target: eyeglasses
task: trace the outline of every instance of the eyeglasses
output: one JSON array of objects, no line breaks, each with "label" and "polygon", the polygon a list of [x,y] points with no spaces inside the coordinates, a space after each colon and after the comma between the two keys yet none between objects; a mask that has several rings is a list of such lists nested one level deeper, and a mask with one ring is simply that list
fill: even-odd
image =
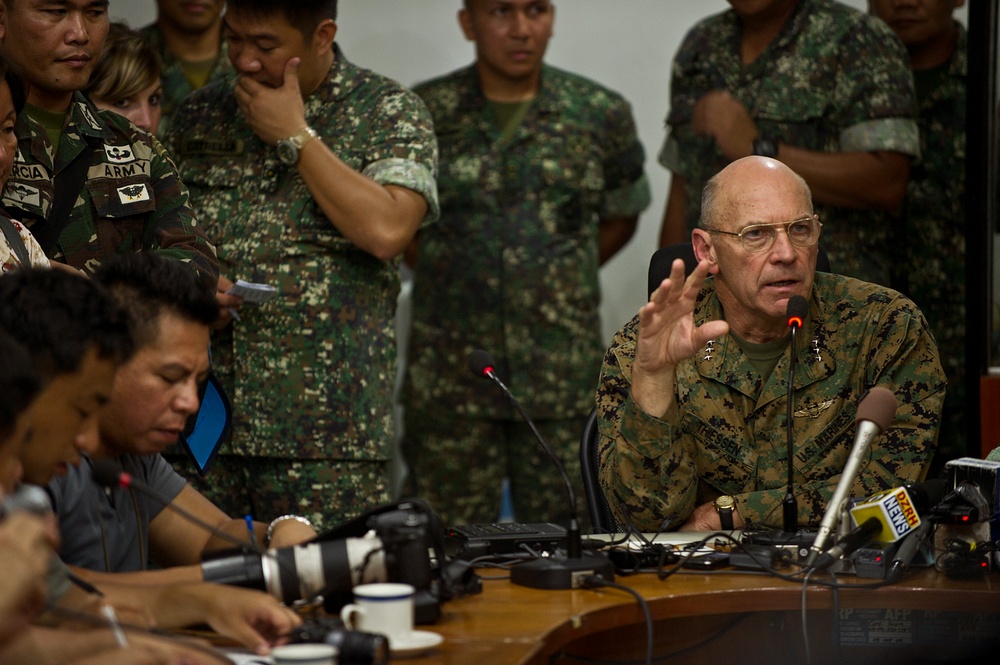
[{"label": "eyeglasses", "polygon": [[755,224],[744,227],[739,233],[706,228],[707,232],[734,236],[740,239],[744,249],[751,253],[757,253],[765,251],[771,248],[777,236],[778,228],[783,227],[792,245],[802,248],[811,247],[817,243],[821,234],[822,225],[815,215],[790,221],[762,224]]}]

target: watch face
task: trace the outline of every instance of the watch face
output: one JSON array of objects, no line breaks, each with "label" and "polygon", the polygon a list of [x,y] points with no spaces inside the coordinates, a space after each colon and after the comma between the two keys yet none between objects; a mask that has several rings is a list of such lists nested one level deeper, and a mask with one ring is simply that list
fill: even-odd
[{"label": "watch face", "polygon": [[277,150],[279,158],[283,163],[291,165],[295,164],[298,159],[298,150],[289,139],[278,141],[277,146]]}]

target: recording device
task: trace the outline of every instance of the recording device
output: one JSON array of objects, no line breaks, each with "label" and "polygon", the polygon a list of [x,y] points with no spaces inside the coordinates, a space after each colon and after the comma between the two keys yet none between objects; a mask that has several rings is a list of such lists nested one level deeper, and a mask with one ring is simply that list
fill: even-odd
[{"label": "recording device", "polygon": [[955,577],[966,577],[981,574],[990,570],[991,566],[1000,564],[1000,558],[995,551],[995,545],[1000,539],[1000,462],[967,457],[946,461],[945,468],[951,492],[935,511],[935,519],[939,522],[934,537],[935,550],[943,553],[938,557],[937,567],[948,575]]},{"label": "recording device", "polygon": [[494,372],[495,362],[490,354],[483,350],[475,350],[468,356],[468,367],[473,374],[493,381],[503,392],[528,425],[546,453],[554,462],[565,485],[569,501],[570,517],[566,537],[566,556],[555,555],[518,564],[511,568],[511,582],[523,586],[548,589],[567,589],[580,587],[589,576],[597,575],[609,582],[614,582],[614,569],[612,563],[603,555],[590,551],[582,552],[576,497],[570,480],[562,462],[549,446],[524,408]]},{"label": "recording device", "polygon": [[41,487],[21,482],[12,494],[5,495],[0,505],[0,518],[5,518],[16,512],[24,511],[43,517],[52,514],[52,505],[47,492]]},{"label": "recording device", "polygon": [[330,616],[309,618],[291,633],[290,642],[297,643],[324,643],[332,645],[337,648],[336,664],[341,665],[384,665],[390,661],[390,648],[388,640],[385,635],[347,629],[340,617]]},{"label": "recording device", "polygon": [[808,311],[808,303],[802,295],[795,295],[789,299],[786,308],[786,314],[787,324],[791,331],[789,373],[788,371],[786,428],[787,448],[787,491],[782,503],[783,515],[783,532],[792,533],[797,530],[798,520],[798,505],[794,494],[793,435],[793,412],[794,376],[797,356],[796,349],[796,334],[798,329],[802,327]]},{"label": "recording device", "polygon": [[454,555],[469,559],[483,556],[493,556],[522,553],[528,550],[539,552],[552,552],[564,545],[566,538],[566,529],[558,525],[550,523],[497,523],[493,524],[479,524],[461,525],[449,528],[446,533],[449,542],[454,546]]},{"label": "recording device", "polygon": [[840,479],[828,505],[806,562],[807,567],[813,566],[819,556],[823,554],[829,539],[837,524],[842,507],[860,470],[863,461],[867,454],[873,439],[890,425],[894,417],[898,402],[892,392],[882,386],[876,386],[867,391],[859,403],[856,417],[857,431],[854,443]]}]

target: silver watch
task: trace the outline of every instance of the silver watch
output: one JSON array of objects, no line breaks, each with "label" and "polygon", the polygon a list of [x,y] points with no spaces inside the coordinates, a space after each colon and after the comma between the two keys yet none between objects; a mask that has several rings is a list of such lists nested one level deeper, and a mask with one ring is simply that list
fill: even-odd
[{"label": "silver watch", "polygon": [[294,165],[298,162],[301,149],[310,141],[318,136],[317,132],[309,126],[305,126],[294,134],[286,138],[279,140],[276,145],[279,158],[283,163],[290,165]]}]

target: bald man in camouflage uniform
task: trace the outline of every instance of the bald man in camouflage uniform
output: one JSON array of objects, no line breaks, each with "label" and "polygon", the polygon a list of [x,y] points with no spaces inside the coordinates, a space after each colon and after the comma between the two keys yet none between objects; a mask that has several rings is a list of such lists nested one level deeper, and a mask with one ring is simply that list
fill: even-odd
[{"label": "bald man in camouflage uniform", "polygon": [[910,162],[919,152],[912,79],[901,43],[883,23],[870,16],[831,0],[731,0],[732,9],[699,22],[686,36],[673,62],[668,132],[658,159],[673,174],[660,245],[686,240],[698,222],[701,192],[706,181],[732,160],[753,154],[777,158],[806,178],[825,226],[823,243],[835,272],[891,286],[892,247],[899,244],[893,228],[905,195]]},{"label": "bald man in camouflage uniform", "polygon": [[[2,53],[15,65],[27,84],[27,103],[14,128],[19,144],[11,175],[3,192],[2,206],[31,230],[50,258],[90,274],[107,257],[127,252],[154,251],[192,264],[214,288],[219,273],[214,249],[195,220],[188,203],[188,193],[179,178],[174,165],[158,141],[117,114],[100,110],[81,92],[105,40],[109,26],[106,10],[97,17],[80,15],[95,8],[68,4],[54,20],[38,21],[39,8],[30,2],[4,6]],[[63,191],[68,194],[68,215],[51,221],[58,177],[79,167],[74,182],[60,181]],[[76,51],[93,56],[82,66],[50,50],[66,39],[74,39]]]},{"label": "bald man in camouflage uniform", "polygon": [[902,40],[909,54],[917,92],[922,157],[913,166],[904,210],[905,282],[899,286],[925,313],[937,343],[948,382],[936,467],[942,467],[947,460],[967,455],[965,396],[966,239],[965,190],[967,41],[965,28],[952,18],[955,9],[965,3],[960,0],[929,0],[916,4],[871,0],[871,12],[886,21]]},{"label": "bald man in camouflage uniform", "polygon": [[[649,188],[643,172],[644,152],[638,140],[629,104],[619,95],[582,77],[541,64],[555,12],[549,2],[513,2],[494,15],[491,2],[468,2],[459,17],[466,36],[476,41],[476,64],[415,88],[431,110],[440,147],[442,220],[419,233],[415,265],[413,319],[408,361],[404,452],[417,493],[426,497],[451,523],[495,521],[499,514],[501,479],[510,478],[516,519],[544,522],[566,514],[565,485],[529,429],[495,385],[469,374],[465,357],[475,348],[485,348],[496,358],[498,374],[518,396],[579,486],[579,440],[584,420],[592,407],[603,343],[600,332],[598,267],[630,238],[639,212],[649,204]],[[505,60],[506,50],[498,45],[513,44],[532,55],[526,63]]]},{"label": "bald man in camouflage uniform", "polygon": [[[236,515],[248,512],[265,521],[287,512],[303,512],[321,529],[388,500],[386,465],[389,458],[396,355],[394,316],[399,284],[397,259],[423,221],[438,215],[435,183],[436,145],[429,115],[418,97],[391,80],[351,64],[334,42],[336,2],[322,0],[286,5],[275,0],[266,11],[244,9],[241,0],[227,2],[226,34],[238,81],[214,83],[190,95],[173,121],[169,139],[199,215],[218,242],[223,275],[276,286],[278,297],[263,305],[242,305],[239,319],[214,339],[214,367],[228,389],[234,408],[233,435],[209,472],[206,494]],[[266,32],[278,46],[259,50],[254,36]]]},{"label": "bald man in camouflage uniform", "polygon": [[600,481],[617,519],[646,531],[673,529],[712,530],[722,526],[714,501],[721,496],[735,497],[734,525],[782,526],[787,477],[786,408],[790,334],[784,317],[789,298],[798,294],[808,299],[808,315],[796,339],[798,363],[793,404],[794,486],[800,527],[819,524],[852,448],[857,403],[868,389],[884,385],[900,402],[892,425],[875,441],[850,494],[859,497],[924,478],[934,451],[946,381],[925,319],[913,303],[895,291],[842,276],[815,272],[819,233],[807,184],[780,161],[748,156],[726,167],[706,188],[702,226],[691,233],[699,265],[685,281],[683,262],[679,260],[636,317],[618,332],[606,354],[598,393]]},{"label": "bald man in camouflage uniform", "polygon": [[158,14],[157,21],[141,30],[140,34],[160,56],[162,67],[161,75],[162,89],[161,103],[162,115],[156,134],[161,137],[166,134],[170,119],[182,102],[191,92],[214,81],[224,79],[232,75],[233,69],[228,60],[226,46],[221,34],[224,0],[207,0],[207,4],[193,5],[183,0],[156,0]]}]

